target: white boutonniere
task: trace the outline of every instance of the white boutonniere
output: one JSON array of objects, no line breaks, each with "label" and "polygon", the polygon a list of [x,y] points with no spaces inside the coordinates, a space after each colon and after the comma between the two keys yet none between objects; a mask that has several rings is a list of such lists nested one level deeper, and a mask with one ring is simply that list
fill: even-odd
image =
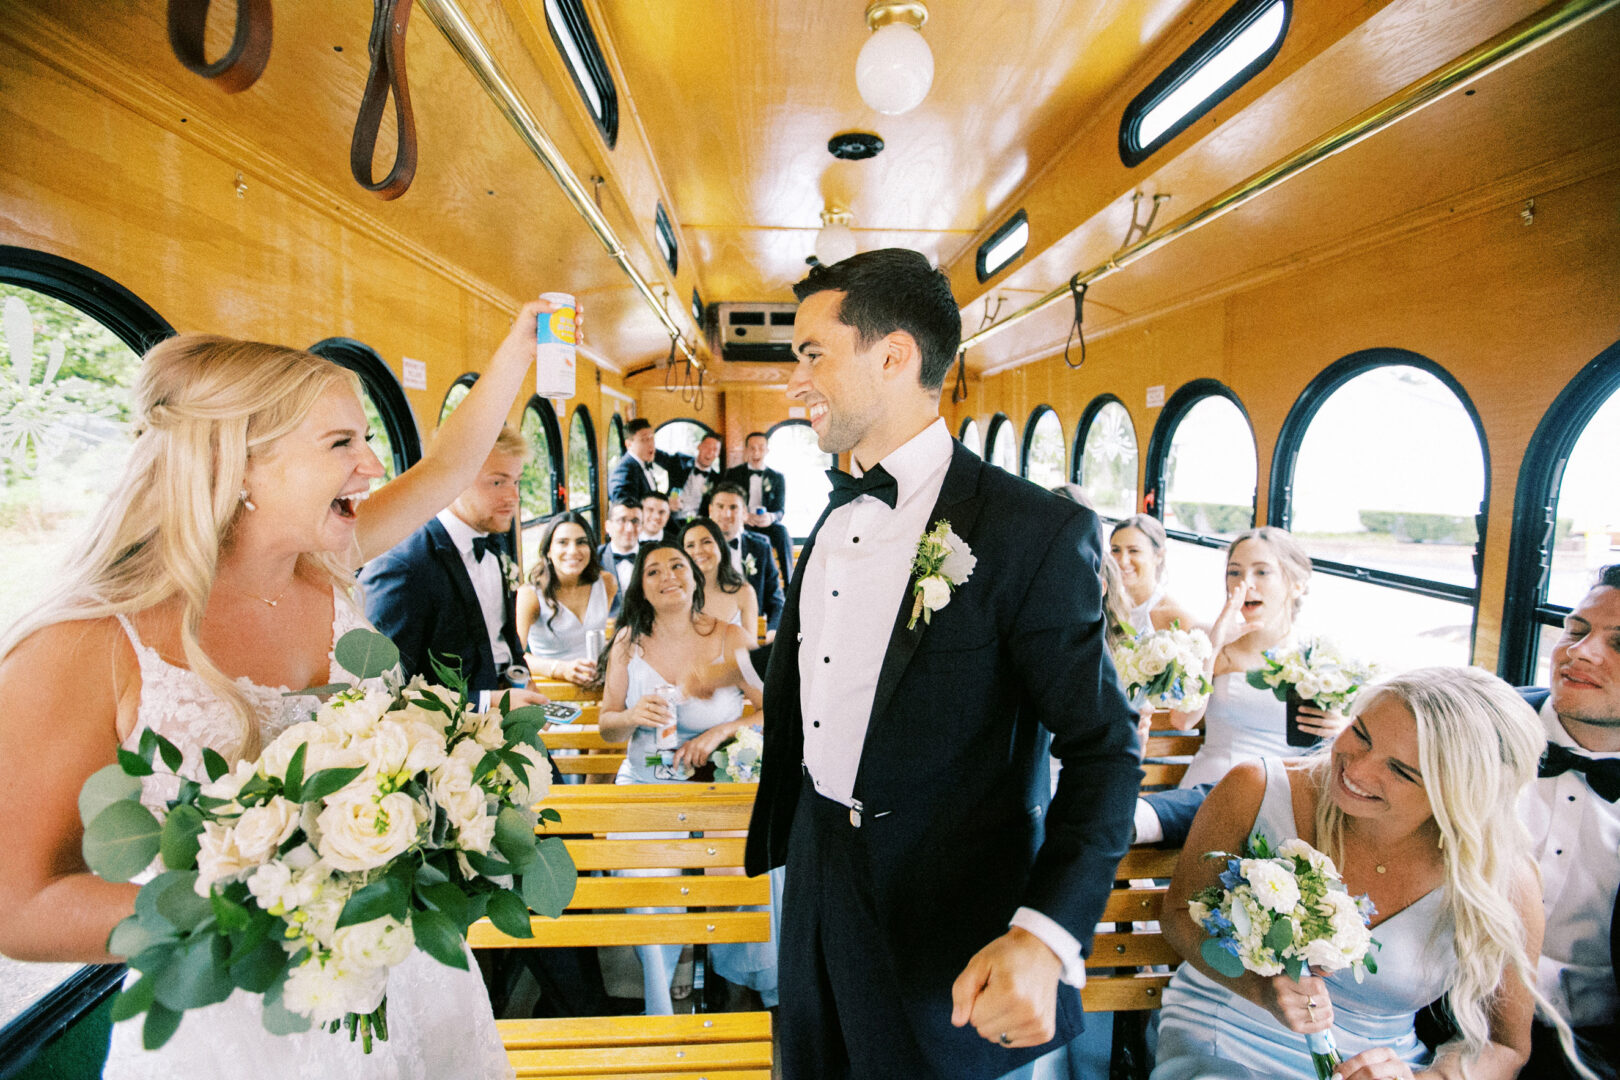
[{"label": "white boutonniere", "polygon": [[517,590],[523,584],[521,571],[516,561],[504,553],[499,553],[500,564],[506,588],[509,592]]},{"label": "white boutonniere", "polygon": [[745,572],[745,576],[750,577],[754,576],[757,572],[758,568],[756,558],[751,554],[745,554],[743,557],[743,567]]},{"label": "white boutonniere", "polygon": [[954,590],[968,580],[976,565],[976,557],[964,540],[953,532],[948,521],[942,520],[919,541],[912,564],[914,603],[907,629],[913,629],[919,617],[927,624],[933,612],[947,605]]}]

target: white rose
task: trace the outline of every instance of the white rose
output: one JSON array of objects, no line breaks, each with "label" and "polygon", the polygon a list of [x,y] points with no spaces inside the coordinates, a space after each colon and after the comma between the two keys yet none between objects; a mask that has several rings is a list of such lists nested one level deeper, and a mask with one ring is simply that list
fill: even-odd
[{"label": "white rose", "polygon": [[1188,900],[1188,915],[1196,925],[1203,927],[1210,913],[1210,909],[1208,905],[1202,902],[1194,900]]},{"label": "white rose", "polygon": [[950,588],[948,583],[943,577],[932,575],[922,579],[919,583],[924,609],[931,611],[937,611],[947,605],[950,599]]},{"label": "white rose", "polygon": [[965,542],[953,532],[947,532],[945,539],[947,553],[941,564],[940,573],[952,583],[961,584],[969,578],[976,567],[976,557]]},{"label": "white rose", "polygon": [[351,741],[350,748],[362,756],[368,775],[393,777],[400,772],[410,749],[410,742],[403,727],[391,720],[377,721],[367,732],[358,735]]},{"label": "white rose", "polygon": [[1141,649],[1144,669],[1155,674],[1164,671],[1169,664],[1177,658],[1176,644],[1168,637],[1161,634],[1153,634]]},{"label": "white rose", "polygon": [[319,816],[321,856],[334,867],[346,871],[364,871],[382,866],[406,850],[416,841],[419,827],[427,817],[423,808],[404,792],[396,792],[379,797],[364,791],[345,791],[332,798]]},{"label": "white rose", "polygon": [[475,851],[482,854],[488,854],[494,839],[497,820],[496,816],[486,813],[465,820],[458,826],[457,833],[456,847],[461,850]]},{"label": "white rose", "polygon": [[257,867],[258,860],[245,857],[237,843],[234,828],[210,821],[205,823],[204,830],[199,839],[198,876],[194,887],[198,896],[207,897],[213,883],[234,880]]},{"label": "white rose", "polygon": [[336,933],[336,925],[346,904],[359,882],[359,878],[329,877],[317,884],[313,897],[305,901],[299,909],[305,916],[305,921],[301,924],[304,932],[323,945],[329,946]]},{"label": "white rose", "polygon": [[388,969],[384,967],[361,967],[346,969],[330,959],[325,962],[313,957],[289,973],[283,993],[284,1004],[289,1010],[308,1017],[316,1024],[325,1024],[342,1018],[349,1013],[367,1014],[378,1008],[387,989]]},{"label": "white rose", "polygon": [[414,938],[411,927],[388,916],[384,916],[367,922],[337,929],[333,935],[331,946],[334,960],[344,969],[390,967],[400,964],[409,956],[414,946]]},{"label": "white rose", "polygon": [[282,914],[303,908],[314,900],[329,872],[324,864],[307,866],[300,870],[281,860],[275,860],[259,867],[248,880],[249,891],[258,901],[261,908],[274,914]]},{"label": "white rose", "polygon": [[451,825],[459,829],[474,819],[485,816],[487,797],[482,788],[471,781],[471,771],[463,767],[441,769],[435,772],[429,788],[429,793],[434,802],[444,809]]},{"label": "white rose", "polygon": [[414,717],[397,721],[406,734],[409,749],[401,770],[406,776],[413,776],[436,767],[446,759],[445,736],[441,727]]},{"label": "white rose", "polygon": [[1286,914],[1291,913],[1300,901],[1299,887],[1292,873],[1268,860],[1242,860],[1239,873],[1248,881],[1254,897],[1259,904],[1271,911]]},{"label": "white rose", "polygon": [[334,726],[313,721],[305,721],[287,728],[261,754],[260,767],[266,777],[284,778],[289,763],[300,745],[307,745],[302,775],[307,778],[324,769],[361,766],[366,762],[360,754],[348,748],[346,735]]},{"label": "white rose", "polygon": [[200,794],[209,798],[233,800],[242,788],[256,773],[255,762],[243,760],[237,762],[235,766],[217,780],[207,783],[200,788]]},{"label": "white rose", "polygon": [[526,781],[518,778],[504,763],[501,769],[503,777],[513,783],[512,800],[520,807],[532,807],[548,795],[551,783],[551,767],[548,758],[540,751],[524,743],[517,743],[513,749],[530,762]]},{"label": "white rose", "polygon": [[506,737],[502,727],[502,714],[497,710],[492,710],[480,716],[475,714],[477,725],[472,728],[476,745],[483,749],[495,749],[505,744]]},{"label": "white rose", "polygon": [[281,796],[275,796],[263,805],[252,807],[244,811],[234,826],[235,841],[242,858],[259,864],[272,856],[277,848],[290,837],[299,826],[300,808]]},{"label": "white rose", "polygon": [[351,699],[341,696],[324,703],[317,712],[317,721],[324,725],[339,728],[344,734],[355,735],[366,734],[389,709],[393,702],[393,696],[389,692],[380,690],[367,690],[361,698]]},{"label": "white rose", "polygon": [[1331,879],[1337,879],[1337,874],[1330,859],[1323,853],[1298,837],[1283,842],[1278,849],[1278,855],[1289,858],[1304,858],[1313,870],[1320,872]]},{"label": "white rose", "polygon": [[1301,957],[1317,973],[1327,973],[1340,970],[1352,963],[1352,958],[1346,955],[1342,949],[1330,939],[1317,939],[1306,943],[1301,952]]}]

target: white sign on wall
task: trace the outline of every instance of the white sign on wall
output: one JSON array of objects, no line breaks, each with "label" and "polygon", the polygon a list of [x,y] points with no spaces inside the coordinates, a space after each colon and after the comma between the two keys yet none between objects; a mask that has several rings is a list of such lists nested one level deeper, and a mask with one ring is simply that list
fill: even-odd
[{"label": "white sign on wall", "polygon": [[787,411],[790,419],[805,419],[807,412],[806,408],[802,406],[790,406]]},{"label": "white sign on wall", "polygon": [[1158,408],[1163,407],[1165,400],[1165,389],[1163,385],[1155,385],[1147,388],[1146,395],[1146,407],[1151,408]]},{"label": "white sign on wall", "polygon": [[420,390],[427,390],[427,371],[426,362],[405,357],[402,360],[402,382],[405,389]]}]

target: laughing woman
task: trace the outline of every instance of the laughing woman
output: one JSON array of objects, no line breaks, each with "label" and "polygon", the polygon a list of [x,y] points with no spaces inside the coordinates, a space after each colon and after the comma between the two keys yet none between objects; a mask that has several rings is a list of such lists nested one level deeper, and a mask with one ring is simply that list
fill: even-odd
[{"label": "laughing woman", "polygon": [[610,574],[604,574],[596,556],[596,539],[587,519],[577,511],[566,511],[554,517],[541,536],[538,559],[528,582],[516,592],[516,628],[526,647],[529,666],[535,676],[586,685],[596,679],[598,657],[588,650],[589,634],[603,632],[617,591],[617,580]]},{"label": "laughing woman", "polygon": [[[315,701],[286,691],[345,679],[331,657],[335,638],[366,623],[352,599],[354,567],[406,537],[473,482],[532,364],[537,303],[526,306],[484,373],[419,464],[365,498],[383,468],[371,451],[358,380],[344,368],[299,350],[201,335],[177,336],[154,347],[144,359],[134,397],[134,441],[123,477],[76,551],[65,557],[65,586],[0,642],[0,815],[9,829],[0,852],[0,951],[21,960],[106,963],[108,932],[132,910],[139,885],[110,883],[90,874],[82,860],[77,798],[85,779],[152,728],[184,751],[182,776],[202,780],[204,747],[233,759],[251,758]],[[245,1078],[511,1076],[481,979],[416,953],[392,974],[388,1003],[393,1037],[371,1052],[319,1030],[279,1038],[263,1029],[260,997],[238,990],[226,1001],[189,1013],[161,1051],[143,1051],[139,1020],[114,1027],[106,1078],[205,1076]],[[162,812],[178,781],[154,775],[143,780],[142,802]]]}]

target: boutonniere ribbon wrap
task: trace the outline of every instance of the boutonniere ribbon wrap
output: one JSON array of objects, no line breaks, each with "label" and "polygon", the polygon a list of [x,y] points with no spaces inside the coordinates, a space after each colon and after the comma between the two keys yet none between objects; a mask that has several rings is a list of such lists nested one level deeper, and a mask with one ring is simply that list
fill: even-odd
[{"label": "boutonniere ribbon wrap", "polygon": [[914,629],[919,618],[926,624],[930,622],[932,613],[947,605],[954,590],[968,580],[976,565],[976,557],[964,540],[953,532],[948,521],[941,519],[919,542],[912,564],[914,602],[907,629]]}]

